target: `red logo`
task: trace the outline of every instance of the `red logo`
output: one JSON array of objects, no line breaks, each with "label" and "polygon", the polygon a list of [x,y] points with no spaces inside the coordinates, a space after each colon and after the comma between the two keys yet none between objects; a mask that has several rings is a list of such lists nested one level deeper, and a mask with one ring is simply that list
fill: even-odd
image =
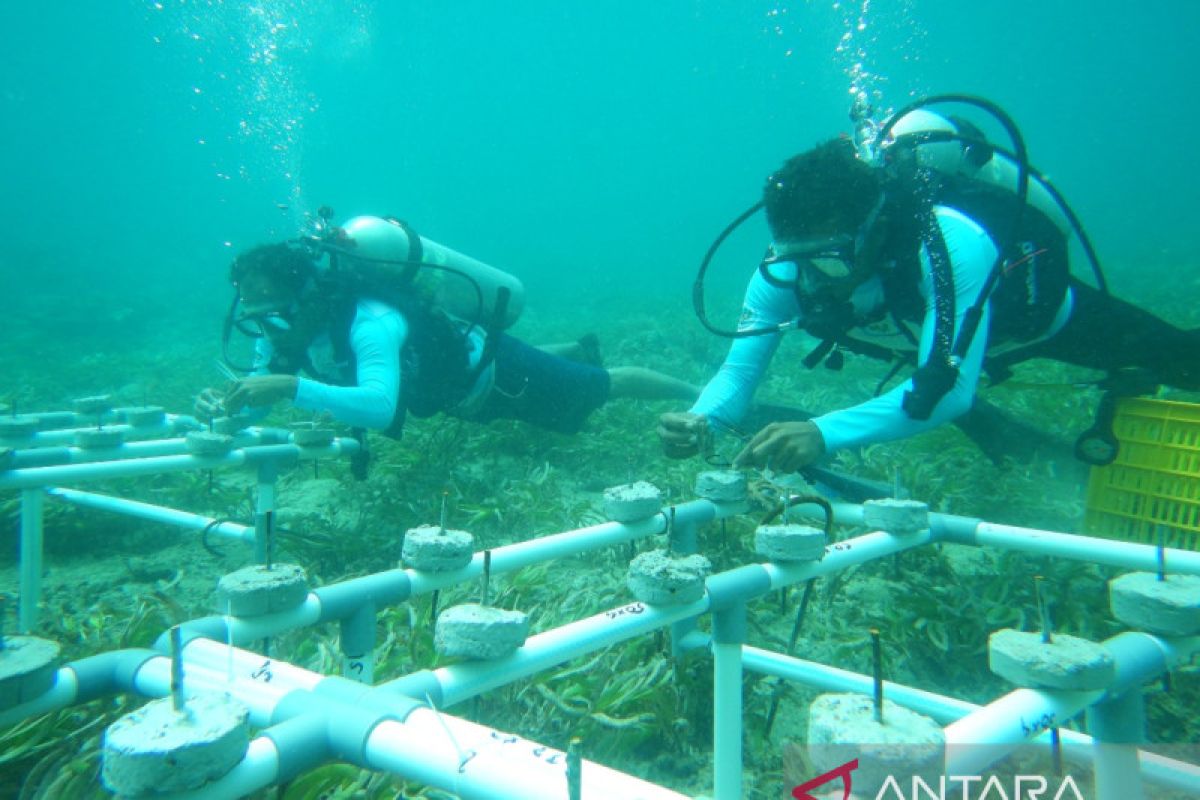
[{"label": "red logo", "polygon": [[852,787],[851,772],[859,766],[857,758],[806,782],[794,788],[791,795],[796,800],[817,800],[809,791],[828,783],[838,777],[842,777],[843,796],[842,800],[848,800]]}]

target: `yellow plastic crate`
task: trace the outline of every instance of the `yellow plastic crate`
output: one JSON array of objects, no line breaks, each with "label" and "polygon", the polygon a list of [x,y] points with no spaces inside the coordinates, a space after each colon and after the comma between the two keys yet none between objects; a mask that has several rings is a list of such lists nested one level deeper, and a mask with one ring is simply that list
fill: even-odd
[{"label": "yellow plastic crate", "polygon": [[1103,467],[1093,466],[1090,474],[1086,504],[1085,529],[1089,534],[1156,545],[1160,529],[1167,547],[1200,550],[1200,404],[1185,403],[1141,398],[1127,398],[1117,403],[1113,432],[1121,445],[1115,463]]}]

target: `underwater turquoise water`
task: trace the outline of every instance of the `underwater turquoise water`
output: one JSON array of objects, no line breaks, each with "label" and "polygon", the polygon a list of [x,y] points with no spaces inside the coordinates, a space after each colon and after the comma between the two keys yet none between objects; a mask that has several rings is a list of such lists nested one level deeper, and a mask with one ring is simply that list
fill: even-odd
[{"label": "underwater turquoise water", "polygon": [[[132,314],[211,318],[226,304],[225,268],[237,248],[293,235],[304,214],[328,203],[342,217],[357,213],[399,214],[427,235],[522,276],[535,309],[576,302],[585,289],[598,315],[647,298],[686,307],[695,264],[722,225],[754,200],[765,174],[791,154],[847,128],[848,90],[856,63],[866,72],[858,80],[893,108],[927,92],[976,92],[1004,106],[1022,126],[1034,162],[1054,179],[1082,216],[1119,288],[1195,275],[1200,249],[1193,228],[1200,157],[1190,141],[1196,125],[1194,31],[1200,27],[1200,4],[1162,0],[1143,3],[915,0],[888,3],[683,0],[592,2],[456,2],[114,0],[10,6],[0,39],[0,216],[9,226],[0,243],[0,291],[49,314],[30,314],[27,325],[58,314],[64,285],[87,285],[68,300],[80,308],[118,296]],[[747,236],[724,266],[736,284],[761,248],[761,237]]]},{"label": "underwater turquoise water", "polygon": [[[30,347],[15,375],[47,374],[29,396],[40,406],[66,405],[70,397],[117,390],[125,400],[141,398],[110,378],[125,365],[152,361],[154,372],[182,374],[172,383],[128,368],[130,385],[184,412],[182,399],[218,376],[197,352],[217,352],[220,320],[228,303],[227,264],[243,247],[296,236],[306,215],[327,204],[342,218],[361,213],[396,214],[433,239],[520,275],[529,292],[529,325],[564,316],[581,332],[656,308],[689,325],[685,349],[664,354],[694,368],[725,344],[699,345],[688,307],[696,265],[718,231],[756,199],[765,175],[792,154],[847,129],[851,85],[877,93],[881,107],[898,107],[927,93],[960,92],[986,96],[1013,114],[1027,139],[1032,159],[1065,192],[1094,240],[1115,287],[1178,321],[1200,324],[1200,242],[1196,235],[1200,157],[1195,146],[1198,4],[1181,0],[1122,3],[1115,0],[930,0],[774,2],[755,0],[558,0],[437,2],[342,0],[106,0],[10,4],[0,29],[0,221],[0,307],[7,312],[3,343]],[[737,297],[766,240],[765,226],[756,219],[714,263],[713,284]],[[1057,402],[1064,417],[1095,398],[1042,399],[1029,417]],[[527,451],[587,460],[543,442],[540,450],[521,437]],[[956,503],[950,484],[981,485],[954,475],[936,485]],[[955,508],[981,514],[1009,501],[1000,485],[988,508]],[[0,402],[19,390],[10,371],[0,386]],[[653,415],[619,422],[651,432]],[[875,458],[892,472],[895,450]],[[853,377],[868,391],[879,375]]]}]

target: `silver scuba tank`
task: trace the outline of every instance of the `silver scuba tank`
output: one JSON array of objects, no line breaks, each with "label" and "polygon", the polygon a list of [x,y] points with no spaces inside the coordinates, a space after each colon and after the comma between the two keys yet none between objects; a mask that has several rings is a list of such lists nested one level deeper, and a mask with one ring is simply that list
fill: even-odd
[{"label": "silver scuba tank", "polygon": [[[432,289],[435,304],[450,314],[461,319],[486,324],[498,322],[501,328],[508,328],[518,319],[523,309],[525,294],[521,281],[512,275],[415,233],[397,221],[376,216],[356,216],[345,222],[341,229],[344,239],[339,246],[339,257],[353,261],[356,257],[374,265],[394,268],[398,278],[413,279],[421,272],[422,285]],[[508,296],[502,320],[493,320],[502,289],[507,290]],[[419,248],[413,249],[409,234],[418,236]],[[410,261],[414,252],[419,253],[420,263],[415,264]]]},{"label": "silver scuba tank", "polygon": [[[944,140],[919,143],[914,146],[918,165],[952,176],[959,176],[985,183],[1013,194],[1017,192],[1019,169],[1015,161],[998,151],[993,151],[991,158],[979,165],[967,156],[966,147],[961,140]],[[903,137],[930,132],[962,133],[952,120],[920,107],[906,114],[893,125],[887,141],[882,144],[883,150],[896,145]],[[1044,214],[1066,237],[1072,234],[1072,226],[1060,205],[1040,178],[1030,174],[1027,198],[1028,204]]]}]

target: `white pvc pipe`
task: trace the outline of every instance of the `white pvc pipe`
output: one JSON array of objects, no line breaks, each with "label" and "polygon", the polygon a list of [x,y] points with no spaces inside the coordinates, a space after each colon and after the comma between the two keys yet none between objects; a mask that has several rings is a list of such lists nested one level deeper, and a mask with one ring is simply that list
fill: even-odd
[{"label": "white pvc pipe", "polygon": [[[370,766],[391,772],[421,783],[445,789],[466,800],[565,800],[567,793],[565,753],[516,736],[425,708],[417,708],[401,723],[389,720],[375,726],[365,746]],[[581,771],[583,798],[633,800],[687,800],[686,796],[590,761],[584,761]]]},{"label": "white pvc pipe", "polygon": [[44,510],[44,495],[39,488],[24,488],[21,497],[20,562],[18,625],[19,632],[30,633],[36,627],[38,618],[43,560]]},{"label": "white pvc pipe", "polygon": [[[931,513],[931,520],[940,520],[951,526],[974,524],[974,529],[969,538],[974,545],[1107,565],[1132,570],[1157,571],[1157,548],[1153,545],[975,520],[958,515]],[[1174,573],[1200,575],[1200,552],[1166,548],[1167,571]],[[838,524],[862,525],[863,510],[860,504],[833,503],[834,517]],[[814,504],[798,504],[794,509],[809,516],[820,516],[821,510]]]},{"label": "white pvc pipe", "polygon": [[107,461],[10,470],[0,476],[0,489],[39,487],[90,480],[132,477],[232,466],[242,466],[247,462],[244,450],[234,450],[223,456],[201,458],[190,455],[163,456],[116,461]]},{"label": "white pvc pipe", "polygon": [[54,683],[51,688],[35,699],[0,711],[0,728],[13,725],[23,720],[68,707],[75,702],[78,694],[77,676],[74,670],[61,666],[56,672]]},{"label": "white pvc pipe", "polygon": [[348,679],[354,680],[365,685],[373,685],[375,678],[375,667],[376,659],[373,652],[369,652],[363,655],[355,657],[343,656],[342,676]]},{"label": "white pvc pipe", "polygon": [[266,656],[197,636],[184,646],[185,669],[194,666],[222,676],[232,673],[234,681],[247,681],[263,687],[263,691],[268,694],[285,694],[296,689],[311,690],[326,677],[320,674]]},{"label": "white pvc pipe", "polygon": [[1144,796],[1138,749],[1134,745],[1116,744],[1096,742],[1093,764],[1097,800],[1143,800]]},{"label": "white pvc pipe", "polygon": [[[24,468],[98,462],[173,455],[187,454],[187,438],[174,438],[145,440],[125,442],[115,448],[93,449],[67,445],[48,453],[49,448],[34,450],[19,450],[15,455],[14,468]],[[267,435],[262,428],[253,428],[238,433],[234,438],[234,448],[241,448],[276,443],[276,439]]]},{"label": "white pvc pipe", "polygon": [[[578,555],[607,546],[617,545],[664,532],[667,521],[661,513],[646,519],[629,523],[608,522],[540,537],[492,549],[490,567],[492,574],[502,574],[555,559]],[[409,576],[412,596],[420,596],[482,576],[484,556],[482,551],[474,554],[471,562],[458,570],[437,573],[412,570],[404,570]],[[745,511],[745,504],[710,504],[713,510],[713,519],[722,519]],[[708,501],[694,501],[679,507],[680,513],[687,514],[695,504],[708,504]]]},{"label": "white pvc pipe", "polygon": [[743,718],[742,645],[735,643],[713,643],[712,648],[714,659],[714,737],[713,760],[715,800],[742,800],[743,737]]},{"label": "white pvc pipe", "polygon": [[21,468],[118,460],[180,454],[186,452],[185,440],[177,438],[126,442],[116,447],[99,449],[64,446],[50,450],[49,448],[28,450],[18,450],[15,455],[14,467]]},{"label": "white pvc pipe", "polygon": [[[745,646],[743,650],[743,663],[746,669],[795,681],[823,691],[871,694],[874,680],[869,676],[756,648]],[[980,711],[982,707],[976,704],[885,681],[885,696],[893,702],[946,724]],[[1200,796],[1200,766],[1195,765],[1147,752],[1139,752],[1141,774],[1145,781]],[[1060,734],[1064,755],[1089,764],[1095,757],[1093,737],[1073,730],[1061,729]],[[1048,731],[1033,739],[1041,745],[1049,745],[1051,735]]]},{"label": "white pvc pipe", "polygon": [[[179,455],[27,468],[10,470],[0,475],[0,489],[17,489],[74,483],[80,481],[131,477],[245,465],[248,461],[248,452],[257,448],[234,449],[222,456],[207,456]],[[337,439],[332,445],[323,448],[301,447],[294,445],[270,445],[278,455],[268,456],[272,458],[295,458],[299,460],[318,460],[335,458],[357,452],[359,445],[354,439]]]},{"label": "white pvc pipe", "polygon": [[485,662],[465,662],[432,671],[442,690],[442,707],[448,707],[482,693],[566,661],[666,626],[676,621],[701,614],[708,610],[709,599],[707,593],[703,598],[688,604],[676,606],[650,606],[636,602],[541,633],[531,638],[513,654],[504,658]]},{"label": "white pvc pipe", "polygon": [[[1200,766],[1173,759],[1157,754],[1144,752],[1139,752],[1139,764],[1144,780],[1181,792],[1189,793],[1193,796],[1200,796]],[[1075,734],[1076,737],[1087,738],[1073,732],[1064,732],[1063,741],[1068,741],[1067,733]]]},{"label": "white pvc pipe", "polygon": [[245,756],[234,768],[220,778],[206,784],[199,789],[171,794],[173,800],[226,800],[248,796],[277,782],[279,773],[279,754],[273,741],[266,737],[261,736],[251,740]]},{"label": "white pvc pipe", "polygon": [[[493,575],[508,573],[531,565],[586,552],[606,546],[618,544],[662,532],[665,524],[660,515],[643,521],[629,524],[610,522],[499,547],[491,550],[490,570]],[[442,572],[433,572],[408,569],[403,570],[409,577],[412,597],[420,596],[474,579],[483,574],[484,551],[474,553],[471,562],[459,569]]]},{"label": "white pvc pipe", "polygon": [[1104,696],[1104,690],[1044,692],[1021,688],[1010,693],[945,727],[946,747],[946,773],[956,775],[977,775],[993,763],[1003,758],[1019,745],[1068,720]]},{"label": "white pvc pipe", "polygon": [[[559,800],[566,794],[565,754],[535,743],[425,708],[417,708],[401,723],[389,720],[376,725],[366,743],[366,766],[445,788],[469,800],[477,798]],[[201,638],[185,645],[184,693],[206,690],[224,691],[249,707],[253,724],[266,725],[279,701],[292,690],[313,688],[326,677],[282,662],[273,662],[273,677],[268,681],[246,675],[244,670],[264,657],[234,649],[235,676],[232,684],[212,665],[230,657],[228,648]],[[264,751],[261,740],[255,739],[244,763],[222,778],[198,791],[178,796],[190,798],[226,798],[270,785],[277,779],[278,759],[273,748]],[[584,797],[659,800],[687,800],[684,796],[591,762],[584,762]],[[134,689],[149,696],[166,696],[170,690],[170,664],[166,656],[149,660],[137,673]]]},{"label": "white pvc pipe", "polygon": [[[982,522],[976,527],[975,538],[977,545],[1012,550],[1058,558],[1066,558],[1134,570],[1157,571],[1157,550],[1155,546],[1109,539],[1018,527],[986,522]],[[1173,573],[1200,575],[1200,553],[1168,548],[1165,552],[1167,570]]]},{"label": "white pvc pipe", "polygon": [[761,565],[770,578],[770,590],[777,590],[796,583],[842,570],[849,567],[881,558],[928,543],[932,538],[928,530],[917,533],[898,536],[883,532],[874,532],[828,545],[824,556],[820,561],[790,563],[772,562]]},{"label": "white pvc pipe", "polygon": [[[284,696],[298,688],[287,676],[279,682],[251,678],[248,673],[235,672],[232,682],[224,668],[218,670],[209,665],[184,663],[184,696],[206,692],[226,695],[243,704],[249,710],[251,723],[260,727],[269,725],[275,708]],[[143,696],[160,698],[171,695],[170,659],[164,655],[149,660],[137,671],[133,684],[132,690]],[[315,676],[318,682],[324,676]]]},{"label": "white pvc pipe", "polygon": [[[43,447],[69,445],[74,443],[77,432],[97,429],[95,422],[71,428],[64,428],[37,432],[31,437],[25,440],[25,447],[39,448]],[[104,424],[103,429],[120,431],[127,436],[159,437],[175,433],[175,426],[172,420],[165,418],[160,423],[144,426],[134,426],[124,423]]]},{"label": "white pvc pipe", "polygon": [[150,521],[193,530],[209,529],[212,534],[246,542],[253,542],[255,530],[251,527],[228,521],[220,522],[212,518],[171,508],[105,495],[64,488],[47,489],[49,495],[80,506],[122,514]]},{"label": "white pvc pipe", "polygon": [[[744,646],[742,656],[744,667],[751,671],[795,681],[828,692],[858,693],[868,695],[873,692],[873,677],[748,646]],[[884,681],[884,693],[889,701],[931,717],[943,724],[954,721],[979,709],[978,705],[928,692],[900,684]]]},{"label": "white pvc pipe", "polygon": [[226,633],[223,638],[229,641],[231,634],[234,644],[243,644],[272,637],[284,632],[316,624],[321,620],[321,605],[317,596],[310,592],[302,603],[293,608],[283,611],[251,617],[239,617],[225,616]]},{"label": "white pvc pipe", "polygon": [[[666,523],[660,514],[646,520],[628,524],[611,522],[564,532],[491,550],[491,570],[493,574],[500,574],[553,559],[578,554],[662,532]],[[303,605],[289,611],[249,618],[227,618],[227,626],[232,628],[234,642],[242,644],[320,622],[322,612],[319,598],[311,592]],[[419,596],[473,579],[482,574],[484,555],[480,552],[475,554],[469,564],[460,569],[446,572],[427,572],[409,569],[401,570],[410,582],[410,598]],[[714,505],[718,519],[738,512],[740,505]]]}]

